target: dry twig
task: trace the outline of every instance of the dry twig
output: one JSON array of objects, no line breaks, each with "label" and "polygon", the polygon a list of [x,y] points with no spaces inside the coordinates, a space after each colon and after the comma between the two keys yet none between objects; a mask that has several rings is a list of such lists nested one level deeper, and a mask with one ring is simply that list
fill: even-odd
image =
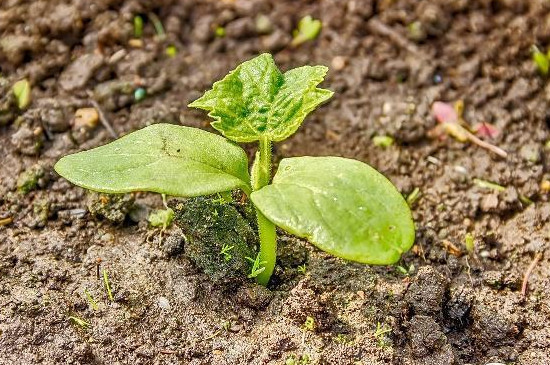
[{"label": "dry twig", "polygon": [[523,280],[521,292],[522,296],[525,297],[527,293],[528,285],[528,281],[531,274],[535,267],[538,262],[542,257],[542,253],[540,252],[535,255],[535,256],[531,263],[527,269],[524,275]]},{"label": "dry twig", "polygon": [[97,101],[93,98],[93,93],[89,90],[87,93],[89,97],[91,105],[97,110],[99,117],[99,119],[102,124],[107,130],[113,138],[118,138],[117,134],[114,130],[103,112],[103,111],[101,107]]}]

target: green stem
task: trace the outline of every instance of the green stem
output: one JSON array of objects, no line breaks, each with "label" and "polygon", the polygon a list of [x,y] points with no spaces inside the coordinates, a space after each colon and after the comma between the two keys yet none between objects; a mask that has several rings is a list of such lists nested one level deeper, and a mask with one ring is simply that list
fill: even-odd
[{"label": "green stem", "polygon": [[274,270],[276,259],[276,250],[277,246],[276,229],[275,225],[270,221],[260,212],[256,209],[257,218],[260,243],[260,261],[265,261],[264,270],[256,278],[258,283],[265,286],[267,285]]},{"label": "green stem", "polygon": [[[270,221],[256,208],[256,213],[258,226],[258,230],[260,242],[260,261],[265,261],[265,269],[256,278],[258,283],[262,285],[267,285],[275,267],[277,242],[276,239],[276,226]],[[271,141],[263,137],[260,141],[259,149],[256,154],[256,158],[254,162],[252,174],[252,187],[254,191],[258,190],[269,184],[271,176],[271,164],[272,152]]]}]

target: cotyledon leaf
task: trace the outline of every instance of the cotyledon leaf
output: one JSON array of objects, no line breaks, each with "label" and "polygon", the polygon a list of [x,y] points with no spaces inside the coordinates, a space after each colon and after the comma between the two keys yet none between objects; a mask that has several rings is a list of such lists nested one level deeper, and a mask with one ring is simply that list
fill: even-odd
[{"label": "cotyledon leaf", "polygon": [[290,233],[307,239],[321,249],[338,257],[363,263],[383,265],[395,263],[412,246],[415,236],[414,223],[407,203],[390,181],[370,166],[359,161],[337,157],[306,157],[282,159],[272,184],[252,193],[251,198],[256,207],[271,221]]},{"label": "cotyledon leaf", "polygon": [[59,174],[74,184],[95,191],[110,193],[121,193],[135,191],[151,191],[169,195],[191,197],[210,194],[239,188],[250,192],[247,156],[243,149],[220,136],[199,129],[162,123],[152,125],[127,135],[106,145],[63,157],[54,167]]},{"label": "cotyledon leaf", "polygon": [[334,92],[316,87],[322,82],[328,70],[326,66],[305,66],[293,69],[283,74],[279,71],[270,54],[265,53],[243,63],[221,80],[215,83],[212,88],[201,97],[193,102],[188,106],[207,110],[213,119],[212,126],[229,139],[239,142],[251,142],[266,138],[271,141],[280,141],[286,139],[297,130],[307,115],[320,104],[330,98]]}]

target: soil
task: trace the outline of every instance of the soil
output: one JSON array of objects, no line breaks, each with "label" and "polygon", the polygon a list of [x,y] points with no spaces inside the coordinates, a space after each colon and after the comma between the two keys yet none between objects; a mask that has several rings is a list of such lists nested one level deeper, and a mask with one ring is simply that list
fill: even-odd
[{"label": "soil", "polygon": [[[234,1],[62,0],[41,1],[3,0],[0,7],[0,364],[471,364],[550,364],[549,198],[548,193],[549,164],[550,85],[531,61],[531,47],[550,48],[550,5],[544,0],[421,1],[407,0]],[[405,196],[418,187],[420,194],[412,206],[418,233],[415,245],[398,266],[372,267],[338,260],[299,240],[281,234],[277,273],[267,291],[247,281],[235,285],[213,281],[181,252],[181,233],[174,226],[164,232],[147,226],[147,211],[163,208],[159,195],[140,193],[113,200],[92,195],[60,178],[51,167],[64,154],[98,146],[149,124],[164,121],[212,130],[205,114],[185,106],[237,64],[262,52],[271,52],[283,70],[305,64],[324,64],[331,68],[324,86],[336,92],[332,100],[312,114],[294,137],[276,146],[276,158],[305,155],[338,155],[366,161],[390,178]],[[453,138],[429,138],[435,123],[430,106],[435,101],[464,101],[464,120],[471,125],[491,122],[500,133],[489,141],[508,152],[507,159]],[[305,14],[322,20],[323,28],[318,38],[291,48],[292,30]],[[10,90],[14,82],[25,77],[32,83],[32,102],[21,112]],[[76,109],[100,107],[105,124],[75,118]],[[133,18],[140,14],[145,21],[142,39],[134,40]],[[396,142],[385,149],[371,142],[374,135],[391,135]],[[539,258],[529,277],[527,290],[522,289],[523,277],[534,258]],[[491,181],[505,188],[498,190],[479,186],[475,179]],[[155,34],[155,15],[164,24],[165,36]],[[135,101],[135,89],[144,88],[146,99]],[[103,272],[107,274],[113,299],[105,289]],[[467,233],[475,243],[466,250]],[[166,53],[169,46],[176,47],[176,55]],[[254,146],[246,146],[252,157]]]}]

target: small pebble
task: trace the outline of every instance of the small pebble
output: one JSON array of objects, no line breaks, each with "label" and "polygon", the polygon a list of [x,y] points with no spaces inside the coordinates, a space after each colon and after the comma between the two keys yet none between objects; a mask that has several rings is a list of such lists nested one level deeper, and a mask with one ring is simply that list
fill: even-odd
[{"label": "small pebble", "polygon": [[128,43],[128,45],[134,48],[142,48],[143,46],[143,40],[139,39],[130,39]]},{"label": "small pebble", "polygon": [[273,29],[271,21],[266,15],[261,14],[256,17],[255,22],[256,32],[259,34],[267,34],[271,33]]},{"label": "small pebble", "polygon": [[158,307],[164,310],[170,310],[171,308],[171,306],[168,299],[165,297],[159,297],[157,303]]},{"label": "small pebble", "polygon": [[70,215],[76,218],[80,218],[84,217],[88,210],[80,208],[76,208],[68,211],[69,215]]},{"label": "small pebble", "polygon": [[520,149],[519,154],[525,161],[529,161],[530,162],[535,163],[539,162],[541,157],[541,153],[539,145],[535,143],[526,143],[528,144],[523,144]]},{"label": "small pebble", "polygon": [[115,64],[122,60],[127,54],[127,51],[123,49],[121,49],[113,54],[109,59],[109,64]]},{"label": "small pebble", "polygon": [[146,90],[143,88],[137,88],[134,93],[134,98],[136,102],[138,102],[142,100],[146,97]]},{"label": "small pebble", "polygon": [[236,333],[242,330],[245,327],[241,324],[234,324],[228,329],[232,332]]},{"label": "small pebble", "polygon": [[331,64],[334,70],[339,71],[341,71],[345,67],[347,62],[346,61],[345,57],[341,56],[337,56],[332,59]]},{"label": "small pebble", "polygon": [[489,251],[485,250],[484,250],[480,252],[480,256],[483,258],[489,258],[491,255]]},{"label": "small pebble", "polygon": [[455,171],[461,174],[466,175],[468,174],[468,170],[464,167],[459,165],[455,165],[454,168]]},{"label": "small pebble", "polygon": [[104,242],[108,242],[113,241],[114,237],[111,233],[106,233],[101,236],[100,240]]},{"label": "small pebble", "polygon": [[78,131],[81,130],[93,130],[97,125],[99,120],[99,116],[98,111],[94,108],[83,108],[76,110],[75,114],[74,125],[74,129]]}]

